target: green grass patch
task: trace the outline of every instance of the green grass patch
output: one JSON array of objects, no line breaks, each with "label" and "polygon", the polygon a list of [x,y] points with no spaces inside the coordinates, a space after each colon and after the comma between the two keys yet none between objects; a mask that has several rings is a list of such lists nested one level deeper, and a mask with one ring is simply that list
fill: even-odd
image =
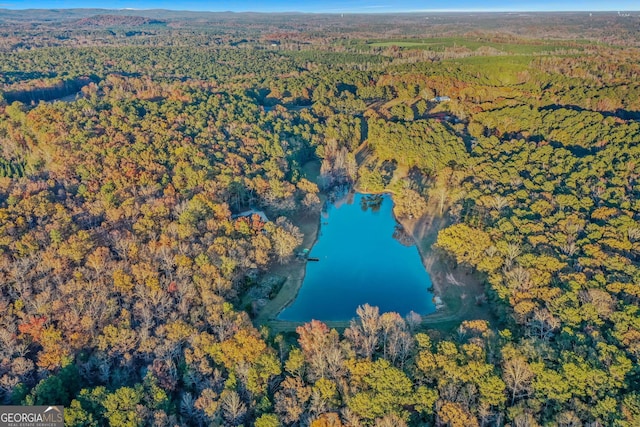
[{"label": "green grass patch", "polygon": [[388,47],[395,46],[399,48],[422,49],[436,51],[443,51],[448,48],[464,47],[470,50],[475,51],[483,47],[488,48],[492,48],[504,53],[525,55],[539,53],[549,53],[560,50],[569,49],[581,49],[588,44],[584,40],[576,41],[523,41],[518,43],[508,42],[500,42],[485,40],[478,38],[448,37],[450,38],[411,39],[389,40],[374,41],[367,44],[371,47]]}]

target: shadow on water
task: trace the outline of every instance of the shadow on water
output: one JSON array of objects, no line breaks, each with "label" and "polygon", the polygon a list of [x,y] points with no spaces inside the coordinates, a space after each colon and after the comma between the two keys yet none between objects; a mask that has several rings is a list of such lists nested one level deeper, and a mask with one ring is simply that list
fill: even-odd
[{"label": "shadow on water", "polygon": [[431,286],[431,280],[425,268],[413,238],[405,232],[395,219],[392,212],[393,204],[389,194],[368,195],[350,193],[328,205],[321,222],[319,237],[306,258],[319,261],[307,263],[304,281],[295,300],[277,316],[280,321],[307,321],[314,319],[325,321],[342,321],[354,318],[357,306],[367,303],[379,307],[382,312],[396,312],[404,316],[411,311],[425,315],[435,311],[433,296],[428,290]]},{"label": "shadow on water", "polygon": [[374,195],[365,195],[361,198],[360,203],[361,211],[365,212],[370,209],[374,213],[379,212],[382,205],[384,199],[384,195],[380,194],[376,194]]},{"label": "shadow on water", "polygon": [[415,242],[412,236],[408,234],[402,225],[397,224],[394,230],[392,237],[397,241],[404,246],[410,247],[414,245]]}]

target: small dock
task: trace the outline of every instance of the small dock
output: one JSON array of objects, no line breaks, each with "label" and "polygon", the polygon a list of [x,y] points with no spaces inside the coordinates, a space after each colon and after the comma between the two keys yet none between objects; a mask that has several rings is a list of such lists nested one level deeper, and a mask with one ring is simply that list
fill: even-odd
[{"label": "small dock", "polygon": [[305,260],[308,258],[309,252],[310,251],[308,248],[304,248],[296,254],[296,258],[300,260]]},{"label": "small dock", "polygon": [[304,248],[304,249],[297,253],[296,255],[297,259],[302,261],[309,262],[318,262],[320,258],[313,257],[309,257],[309,252],[311,251],[307,248]]}]

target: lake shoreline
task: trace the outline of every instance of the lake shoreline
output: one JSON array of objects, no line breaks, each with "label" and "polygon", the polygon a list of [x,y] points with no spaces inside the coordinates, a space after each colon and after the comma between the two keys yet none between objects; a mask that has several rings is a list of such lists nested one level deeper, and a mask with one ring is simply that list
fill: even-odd
[{"label": "lake shoreline", "polygon": [[[285,281],[277,295],[262,308],[254,319],[255,324],[268,324],[275,330],[291,330],[307,322],[282,320],[278,318],[281,312],[294,302],[303,284],[306,274],[306,266],[307,262],[294,259],[284,264],[275,266],[270,273],[283,276]],[[394,195],[393,191],[382,191],[378,192],[362,191],[355,185],[349,190],[350,194],[359,193],[365,195],[388,195],[392,203],[392,212],[393,220],[411,237],[413,245],[417,247],[418,253],[423,267],[430,277],[433,290],[432,294],[434,297],[439,295],[442,288],[441,283],[435,283],[431,268],[433,264],[432,257],[420,243],[422,238],[414,232],[419,228],[418,225],[429,220],[426,215],[418,219],[400,218],[396,215]],[[311,213],[299,214],[289,219],[303,232],[304,238],[301,248],[307,248],[311,251],[319,238],[322,216],[322,208]],[[331,327],[342,329],[348,327],[351,319],[344,320],[322,321]],[[423,319],[438,314],[443,310],[442,309],[423,315]],[[327,196],[322,194],[322,202],[326,200]],[[432,218],[430,223],[434,222]]]},{"label": "lake shoreline", "polygon": [[379,195],[358,192],[353,188],[346,188],[337,192],[322,212],[320,235],[311,252],[311,256],[322,261],[307,265],[303,283],[294,302],[278,314],[277,319],[285,321],[308,321],[312,319],[343,321],[350,321],[356,314],[356,308],[365,303],[379,307],[382,312],[396,312],[404,314],[413,311],[425,315],[435,312],[435,301],[431,292],[431,280],[413,240],[398,221],[393,212],[395,204],[390,193]]},{"label": "lake shoreline", "polygon": [[[451,224],[451,219],[446,215],[440,215],[436,208],[431,206],[428,212],[420,218],[398,218],[395,211],[394,191],[386,190],[378,192],[364,191],[356,183],[349,191],[372,195],[379,194],[389,194],[393,204],[392,214],[394,219],[411,238],[416,246],[424,268],[431,278],[432,294],[440,297],[443,306],[435,312],[423,316],[423,327],[451,332],[456,329],[462,321],[472,319],[482,319],[493,320],[487,309],[475,303],[475,299],[484,297],[484,279],[465,267],[451,268],[432,247],[440,230]],[[266,325],[275,333],[295,331],[296,327],[307,323],[279,320],[278,315],[296,299],[306,276],[306,262],[295,258],[284,264],[274,264],[267,272],[284,278],[284,283],[274,298],[269,299],[266,303],[256,314],[253,321],[256,326]],[[322,203],[318,208],[310,212],[300,212],[288,218],[299,228],[304,237],[301,247],[312,249],[318,240],[322,217]],[[310,161],[303,166],[305,178],[316,183],[320,172],[320,161]],[[350,320],[344,321],[323,321],[328,327],[342,330],[349,326]],[[325,193],[318,193],[323,204],[328,198]],[[399,179],[404,175],[400,174],[394,178]]]},{"label": "lake shoreline", "polygon": [[[417,248],[423,266],[431,278],[432,290],[433,298],[441,297],[444,284],[438,272],[433,270],[434,260],[431,247],[424,248],[422,244],[423,240],[432,237],[434,244],[437,238],[437,233],[448,225],[444,216],[440,216],[440,225],[436,230],[432,230],[436,217],[434,212],[428,212],[424,214],[419,218],[399,218],[395,211],[396,204],[394,198],[395,192],[391,190],[385,190],[376,192],[360,190],[357,184],[353,186],[353,191],[363,194],[376,195],[381,195],[388,194],[393,204],[392,213],[394,219],[412,239],[413,243]],[[424,319],[437,313],[444,310],[437,310],[422,317]],[[426,231],[420,235],[415,235],[420,228],[426,228]],[[443,303],[443,307],[446,311],[446,304]],[[425,227],[423,226],[428,222],[430,224]]]},{"label": "lake shoreline", "polygon": [[422,327],[442,330],[450,332],[459,326],[464,320],[483,319],[491,322],[495,320],[494,316],[487,310],[476,303],[476,299],[485,297],[484,284],[484,279],[470,268],[459,266],[452,269],[440,255],[433,250],[433,246],[437,241],[439,231],[451,225],[451,218],[446,215],[440,215],[432,204],[428,204],[429,210],[419,218],[398,218],[395,212],[394,192],[390,190],[375,192],[370,192],[361,191],[356,184],[352,190],[365,194],[389,194],[394,205],[393,214],[395,221],[402,226],[406,233],[410,235],[419,253],[423,265],[430,277],[432,286],[431,294],[440,298],[441,307],[433,312],[422,316]]},{"label": "lake shoreline", "polygon": [[[307,260],[292,259],[288,264],[296,263],[293,267],[294,270],[299,270],[298,274],[295,275],[295,292],[290,293],[288,294],[289,298],[280,308],[272,320],[281,321],[277,318],[281,313],[295,301],[304,282],[307,268]],[[310,253],[317,242],[319,237],[322,217],[322,207],[321,209],[317,216],[318,216],[315,229],[309,235],[310,244],[306,245],[303,241],[303,249],[309,249]],[[287,281],[292,280],[292,277],[287,277]],[[304,233],[306,238],[307,233]]]},{"label": "lake shoreline", "polygon": [[[306,273],[306,261],[294,258],[286,263],[274,266],[270,271],[270,273],[284,277],[285,281],[275,297],[269,300],[254,319],[254,323],[259,324],[263,324],[269,322],[283,322],[276,317],[295,300],[303,284]],[[303,242],[300,248],[307,248],[311,250],[318,240],[321,221],[322,207],[311,212],[299,214],[289,218],[296,227],[298,227],[303,235]],[[327,197],[323,195],[320,195],[322,206]]]}]

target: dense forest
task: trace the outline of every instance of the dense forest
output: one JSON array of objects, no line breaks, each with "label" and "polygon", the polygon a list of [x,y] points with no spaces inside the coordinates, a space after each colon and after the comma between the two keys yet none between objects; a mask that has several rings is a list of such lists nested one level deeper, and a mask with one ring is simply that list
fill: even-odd
[{"label": "dense forest", "polygon": [[[284,426],[640,426],[640,95],[637,17],[603,13],[523,16],[487,15],[476,20],[453,14],[422,16],[244,15],[80,10],[18,14],[2,10],[0,36],[0,404],[64,405],[66,426],[214,425],[271,427]],[[251,296],[275,268],[291,263],[304,238],[299,222],[315,218],[334,189],[355,186],[364,191],[393,193],[397,218],[441,218],[443,225],[431,250],[450,271],[468,271],[485,289],[476,302],[486,316],[461,315],[442,328],[413,313],[405,317],[363,304],[349,324],[335,330],[317,320],[286,330],[258,320]],[[251,206],[263,210],[269,219],[236,215]]]}]

